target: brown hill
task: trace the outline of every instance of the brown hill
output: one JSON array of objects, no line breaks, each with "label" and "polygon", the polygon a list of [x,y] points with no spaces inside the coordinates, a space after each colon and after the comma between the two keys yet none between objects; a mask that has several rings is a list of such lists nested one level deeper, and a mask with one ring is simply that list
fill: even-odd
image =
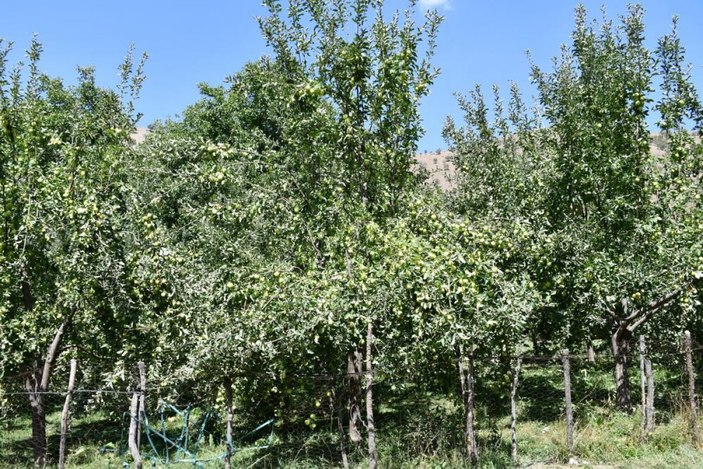
[{"label": "brown hill", "polygon": [[454,165],[451,160],[452,153],[448,151],[436,151],[436,152],[416,154],[416,162],[429,173],[428,183],[436,185],[443,190],[449,190],[455,186],[455,182],[456,170]]}]

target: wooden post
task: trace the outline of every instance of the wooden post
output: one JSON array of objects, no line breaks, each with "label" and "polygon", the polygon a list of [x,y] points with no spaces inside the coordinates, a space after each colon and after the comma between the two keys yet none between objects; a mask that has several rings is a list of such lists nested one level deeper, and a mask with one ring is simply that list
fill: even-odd
[{"label": "wooden post", "polygon": [[139,419],[139,403],[140,393],[136,390],[132,393],[132,397],[130,409],[130,424],[128,436],[128,444],[134,463],[135,469],[142,469],[142,462],[137,442],[137,438]]},{"label": "wooden post", "polygon": [[640,335],[639,338],[640,370],[641,404],[642,419],[641,424],[641,437],[644,438],[646,434],[647,408],[646,381],[645,365],[646,353],[645,335]]},{"label": "wooden post", "polygon": [[455,350],[460,380],[463,408],[464,406],[464,442],[466,446],[466,454],[473,466],[478,465],[478,451],[475,434],[474,423],[474,408],[475,394],[474,385],[474,363],[473,350],[466,355],[461,344],[456,344]]},{"label": "wooden post", "polygon": [[59,456],[58,469],[65,469],[65,457],[66,441],[69,423],[69,419],[70,403],[75,390],[75,382],[77,366],[77,363],[75,359],[70,359],[70,370],[68,387],[61,418],[61,430],[60,439]]},{"label": "wooden post", "polygon": [[570,457],[573,453],[573,435],[574,425],[572,407],[570,373],[569,350],[565,348],[562,352],[562,359],[564,378],[565,404],[566,422],[566,438],[568,453]]},{"label": "wooden post", "polygon": [[475,415],[475,376],[474,357],[473,348],[468,355],[467,368],[468,402],[467,421],[467,431],[469,436],[470,448],[470,457],[473,465],[478,465],[478,449],[474,425]]},{"label": "wooden post", "polygon": [[517,358],[513,379],[511,391],[511,455],[513,464],[517,466],[518,460],[517,435],[516,429],[517,423],[517,400],[516,400],[522,361],[522,357],[520,354]]},{"label": "wooden post", "polygon": [[360,382],[362,371],[361,367],[362,355],[358,346],[353,352],[348,355],[347,370],[347,385],[348,383],[347,393],[349,404],[349,413],[348,432],[351,443],[356,444],[360,443],[362,439],[361,434],[359,429],[361,420],[360,403],[361,397],[361,389]]},{"label": "wooden post", "polygon": [[690,333],[687,329],[684,333],[684,350],[686,357],[686,366],[689,380],[688,385],[688,390],[690,413],[690,421],[692,436],[695,444],[698,445],[700,441],[700,433],[697,420],[697,409],[695,391],[695,376],[693,367],[692,352],[692,342]]},{"label": "wooden post", "polygon": [[654,425],[654,383],[651,359],[647,357],[645,360],[645,371],[647,382],[647,397],[646,401],[647,407],[645,429],[645,434],[648,435],[652,432]]},{"label": "wooden post", "polygon": [[226,427],[226,446],[225,469],[231,469],[231,460],[233,449],[233,397],[232,382],[230,376],[225,376],[224,380],[225,400],[227,418]]},{"label": "wooden post", "polygon": [[373,374],[372,359],[373,331],[372,322],[369,320],[367,328],[366,355],[366,408],[367,440],[369,456],[369,469],[375,469],[377,466],[377,455],[375,435],[375,425],[373,407]]},{"label": "wooden post", "polygon": [[140,447],[141,445],[141,431],[143,419],[146,410],[145,407],[146,377],[146,370],[144,361],[138,361],[137,366],[140,380],[139,389],[140,394],[138,416],[138,424],[136,438],[137,446]]},{"label": "wooden post", "polygon": [[343,469],[349,469],[349,465],[345,441],[346,436],[345,434],[343,420],[343,399],[338,399],[337,394],[334,387],[331,388],[330,402],[331,412],[336,407],[340,448]]}]

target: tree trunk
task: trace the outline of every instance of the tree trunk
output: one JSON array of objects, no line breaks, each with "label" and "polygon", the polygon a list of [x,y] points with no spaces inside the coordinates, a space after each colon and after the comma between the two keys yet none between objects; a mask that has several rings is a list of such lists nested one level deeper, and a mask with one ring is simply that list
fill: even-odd
[{"label": "tree trunk", "polygon": [[45,401],[43,392],[41,389],[41,376],[38,365],[36,362],[30,374],[26,377],[25,384],[28,394],[31,411],[32,421],[32,437],[33,459],[35,467],[44,467],[47,463],[47,449],[45,409],[44,405]]},{"label": "tree trunk", "polygon": [[21,281],[21,288],[23,296],[23,300],[24,306],[26,311],[32,311],[34,306],[34,301],[30,285],[27,281]]},{"label": "tree trunk", "polygon": [[513,378],[510,398],[511,396],[511,455],[513,464],[517,466],[518,462],[517,430],[517,392],[519,383],[519,379],[523,357],[520,354],[517,358],[515,367],[513,371]]},{"label": "tree trunk", "polygon": [[474,392],[474,373],[473,352],[470,352],[466,357],[462,348],[459,344],[455,350],[456,354],[461,386],[462,399],[464,410],[464,438],[466,446],[466,453],[472,465],[478,464],[478,454],[474,426],[474,403],[475,399]]},{"label": "tree trunk", "polygon": [[373,408],[373,372],[372,359],[373,331],[372,321],[369,321],[367,328],[366,359],[366,414],[367,436],[367,440],[369,456],[369,469],[375,469],[377,466],[377,454],[375,436],[375,424]]},{"label": "tree trunk", "polygon": [[570,364],[569,355],[569,350],[565,348],[562,352],[562,360],[564,380],[565,404],[566,428],[566,439],[568,454],[570,457],[573,453],[574,440],[573,439],[574,425],[572,401]]},{"label": "tree trunk", "polygon": [[139,361],[137,365],[139,376],[139,388],[140,394],[139,405],[137,437],[137,446],[141,446],[141,430],[145,415],[146,410],[145,407],[146,378],[146,369],[144,361]]},{"label": "tree trunk", "polygon": [[540,355],[541,353],[541,348],[538,337],[537,338],[537,333],[533,331],[531,335],[532,348],[533,350],[533,355]]},{"label": "tree trunk", "polygon": [[630,393],[630,383],[628,373],[630,341],[638,327],[650,319],[652,315],[674,303],[684,293],[684,288],[679,288],[659,297],[642,307],[632,308],[627,297],[623,298],[612,308],[606,308],[612,319],[611,344],[615,367],[616,403],[619,409],[628,413],[632,412]]},{"label": "tree trunk", "polygon": [[342,465],[343,469],[348,469],[349,465],[345,441],[346,436],[345,436],[343,420],[343,408],[342,399],[338,399],[334,387],[331,390],[330,402],[331,410],[337,409],[338,432],[339,434],[340,451],[342,460]]},{"label": "tree trunk", "polygon": [[360,385],[361,367],[361,352],[358,348],[353,353],[348,354],[347,369],[348,385],[349,419],[349,426],[348,430],[350,441],[355,444],[360,443],[362,438],[359,428],[361,423],[360,402],[360,397],[361,389]]},{"label": "tree trunk", "polygon": [[[137,436],[139,421],[139,392],[135,391],[132,395],[130,410],[130,423],[128,435],[128,446],[133,459],[135,469],[142,469],[142,461],[137,442]],[[187,447],[187,438],[185,446]]]},{"label": "tree trunk", "polygon": [[647,380],[647,409],[645,429],[645,434],[648,435],[653,431],[654,425],[654,383],[651,359],[646,357],[645,362],[645,372]]},{"label": "tree trunk", "polygon": [[60,443],[58,469],[65,469],[65,456],[66,442],[68,430],[70,414],[70,404],[75,388],[75,383],[77,364],[76,360],[73,358],[70,362],[70,370],[68,387],[61,418],[61,428]]},{"label": "tree trunk", "polygon": [[596,359],[595,352],[593,345],[593,344],[589,339],[587,350],[587,359],[589,363],[595,363]]},{"label": "tree trunk", "polygon": [[[33,364],[27,373],[25,381],[25,387],[28,394],[32,418],[32,441],[34,465],[37,467],[42,467],[46,465],[47,448],[46,435],[46,424],[44,404],[44,392],[46,388],[42,386],[43,381],[39,366],[39,357],[36,357]],[[21,286],[24,307],[27,312],[33,311],[34,305],[34,301],[29,282],[23,279]],[[25,267],[25,276],[29,276]]]},{"label": "tree trunk", "polygon": [[53,365],[59,353],[59,346],[69,320],[67,317],[58,328],[52,341],[48,348],[42,369],[39,365],[38,357],[26,376],[25,385],[28,395],[32,417],[32,442],[34,463],[36,467],[43,467],[49,463],[47,459],[46,420],[45,397],[50,381]]},{"label": "tree trunk", "polygon": [[646,383],[645,363],[646,357],[646,344],[644,335],[639,335],[640,372],[641,405],[642,422],[641,425],[641,440],[645,438],[646,421],[647,415],[647,406]]},{"label": "tree trunk", "polygon": [[615,370],[616,404],[619,409],[628,413],[632,411],[630,395],[630,382],[628,372],[629,349],[631,333],[626,329],[617,328],[611,335],[611,343],[614,360]]},{"label": "tree trunk", "polygon": [[688,392],[690,415],[690,423],[692,435],[695,444],[698,446],[700,442],[700,432],[697,419],[697,407],[695,389],[695,376],[693,364],[692,349],[692,342],[690,333],[687,329],[684,333],[684,351],[686,359],[686,367],[689,380]]},{"label": "tree trunk", "polygon": [[226,444],[225,469],[231,469],[231,461],[233,450],[233,398],[232,381],[228,374],[224,379],[225,403],[227,416],[226,425]]}]

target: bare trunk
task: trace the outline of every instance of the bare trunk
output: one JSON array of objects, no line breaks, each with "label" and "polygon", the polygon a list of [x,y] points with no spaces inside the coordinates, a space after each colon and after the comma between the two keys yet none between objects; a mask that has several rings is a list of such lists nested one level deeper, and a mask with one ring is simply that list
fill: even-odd
[{"label": "bare trunk", "polygon": [[646,417],[645,434],[648,435],[653,431],[654,423],[654,384],[652,366],[651,360],[648,358],[645,359],[645,372],[647,379],[647,410]]},{"label": "bare trunk", "polygon": [[138,416],[139,412],[139,393],[135,391],[132,395],[130,410],[130,423],[128,437],[128,446],[134,462],[135,469],[142,469],[142,461],[139,450],[139,447],[137,443],[137,437],[139,418]]},{"label": "bare trunk", "polygon": [[75,388],[75,383],[77,363],[75,359],[70,360],[70,367],[69,382],[61,418],[61,433],[60,437],[59,460],[58,465],[59,469],[65,469],[65,457],[66,441],[69,423],[70,404]]},{"label": "bare trunk", "polygon": [[25,387],[27,391],[32,415],[32,442],[34,463],[36,467],[43,467],[49,463],[47,456],[48,456],[46,435],[46,420],[45,397],[50,381],[53,365],[59,353],[59,346],[69,319],[65,319],[58,328],[52,341],[48,348],[43,366],[40,370],[38,358],[34,363],[27,375],[25,382]]},{"label": "bare trunk", "polygon": [[614,360],[615,370],[616,400],[616,404],[619,409],[628,413],[632,411],[630,395],[630,382],[628,373],[629,347],[629,341],[631,334],[627,329],[622,329],[618,328],[611,334],[611,343]]},{"label": "bare trunk", "polygon": [[231,467],[231,460],[233,449],[233,402],[232,382],[230,377],[226,376],[224,379],[225,399],[227,417],[226,430],[226,445],[225,468],[230,469]]},{"label": "bare trunk", "polygon": [[517,437],[517,393],[522,362],[522,356],[518,356],[515,367],[511,391],[511,454],[514,465],[517,465],[518,454]]},{"label": "bare trunk", "polygon": [[137,365],[139,374],[140,384],[140,392],[138,420],[137,435],[137,446],[139,447],[141,443],[141,430],[142,424],[146,410],[145,409],[146,378],[146,369],[144,361],[140,361]]},{"label": "bare trunk", "polygon": [[27,281],[21,281],[21,288],[23,296],[23,300],[24,306],[26,311],[32,311],[34,306],[34,301],[30,285]]},{"label": "bare trunk", "polygon": [[612,319],[611,344],[615,367],[616,403],[619,409],[628,413],[632,412],[628,371],[629,351],[630,341],[635,331],[655,314],[671,305],[683,294],[684,288],[679,288],[661,296],[641,307],[633,308],[627,297],[621,299],[614,308],[606,308]]},{"label": "bare trunk", "polygon": [[539,355],[539,348],[537,338],[535,333],[534,332],[531,336],[532,346],[534,356],[535,355]]},{"label": "bare trunk", "polygon": [[346,436],[344,431],[343,416],[343,410],[342,399],[338,399],[337,395],[334,388],[333,388],[331,392],[330,402],[330,406],[337,409],[338,434],[339,434],[340,449],[342,461],[342,465],[344,469],[348,469],[349,465],[345,441]]},{"label": "bare trunk", "polygon": [[596,359],[595,352],[593,345],[591,341],[589,341],[587,349],[587,358],[589,363],[595,363]]},{"label": "bare trunk", "polygon": [[695,444],[700,444],[700,432],[697,419],[697,408],[695,390],[695,377],[692,354],[692,342],[690,333],[687,329],[684,334],[684,350],[686,358],[686,367],[689,380],[688,391],[690,415],[690,424],[692,436]]},{"label": "bare trunk", "polygon": [[[40,370],[38,357],[34,362],[27,374],[25,381],[25,387],[27,391],[32,415],[32,442],[34,463],[36,467],[43,467],[48,463],[47,456],[46,424],[45,395],[48,389],[53,365],[59,353],[59,346],[70,318],[69,315],[59,326],[51,343],[48,348],[42,369]],[[29,281],[25,279],[30,276],[25,267],[25,278],[21,283],[24,309],[28,312],[34,311],[34,300]]]},{"label": "bare trunk", "polygon": [[[46,463],[47,449],[46,444],[46,424],[44,404],[44,393],[45,389],[41,388],[42,378],[39,368],[39,361],[37,357],[28,372],[25,381],[25,388],[28,394],[32,418],[32,441],[34,465],[37,467],[43,467]],[[24,279],[21,283],[24,307],[27,312],[31,312],[34,307],[34,301],[29,282]],[[28,275],[25,268],[25,276],[29,276]]]},{"label": "bare trunk", "polygon": [[47,463],[47,447],[46,432],[45,401],[43,392],[41,389],[41,376],[38,366],[36,366],[26,378],[25,385],[28,394],[32,418],[32,437],[33,459],[35,467],[44,467]]},{"label": "bare trunk", "polygon": [[349,428],[348,430],[350,441],[355,444],[361,443],[361,434],[359,428],[361,423],[360,402],[361,386],[360,388],[361,365],[361,351],[357,348],[354,352],[348,355],[347,367],[348,383],[349,417]]},{"label": "bare trunk", "polygon": [[369,321],[367,328],[366,359],[366,414],[367,438],[369,457],[369,469],[375,469],[377,466],[377,455],[375,433],[375,425],[373,407],[373,370],[372,359],[373,331],[372,321]]},{"label": "bare trunk", "polygon": [[460,378],[463,407],[464,407],[464,436],[466,447],[466,453],[472,465],[478,464],[478,451],[476,441],[474,425],[474,403],[475,399],[474,392],[474,374],[473,351],[465,356],[462,345],[458,345],[456,349],[457,362]]},{"label": "bare trunk", "polygon": [[640,368],[641,402],[642,423],[641,424],[641,438],[644,439],[646,426],[647,412],[646,380],[645,366],[646,354],[646,344],[644,335],[639,335]]},{"label": "bare trunk", "polygon": [[570,371],[569,350],[565,348],[562,352],[562,359],[564,379],[565,401],[566,427],[566,439],[569,456],[573,455],[573,437],[574,425],[572,403]]}]

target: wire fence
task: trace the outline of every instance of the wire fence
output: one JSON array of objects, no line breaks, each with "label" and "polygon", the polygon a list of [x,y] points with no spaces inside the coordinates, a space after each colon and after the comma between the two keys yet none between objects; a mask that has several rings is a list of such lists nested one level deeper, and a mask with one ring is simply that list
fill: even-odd
[{"label": "wire fence", "polygon": [[[266,373],[245,379],[235,377],[231,412],[223,385],[212,386],[209,396],[196,383],[173,392],[152,381],[141,393],[138,381],[125,389],[84,386],[79,377],[69,403],[70,415],[65,433],[65,467],[134,467],[135,459],[130,443],[130,425],[137,419],[136,444],[145,468],[187,464],[196,467],[223,467],[228,460],[232,467],[363,467],[369,458],[366,372],[356,373],[273,376]],[[703,454],[698,450],[697,395],[691,400],[691,383],[700,390],[702,372],[694,367],[703,365],[703,348],[691,348],[692,369],[687,366],[688,351],[674,348],[642,355],[634,346],[626,355],[629,384],[629,402],[624,409],[616,385],[613,356],[604,349],[595,354],[569,354],[566,375],[564,355],[472,356],[472,428],[478,464],[490,467],[525,466],[556,463],[617,464],[643,457],[649,451],[680,452],[683,447],[689,460],[703,463]],[[373,408],[380,468],[414,465],[433,467],[471,467],[471,451],[467,431],[467,410],[457,367],[446,366],[428,375],[394,371],[379,366],[373,373]],[[3,380],[0,390],[0,467],[34,467],[35,443],[30,399],[38,394],[20,387],[21,381]],[[62,413],[68,392],[59,390],[68,382],[58,374],[49,391],[39,393],[46,418],[47,465],[55,465],[60,459]],[[134,413],[131,399],[144,397],[144,411]],[[651,360],[651,374],[640,366],[644,358]]]}]

